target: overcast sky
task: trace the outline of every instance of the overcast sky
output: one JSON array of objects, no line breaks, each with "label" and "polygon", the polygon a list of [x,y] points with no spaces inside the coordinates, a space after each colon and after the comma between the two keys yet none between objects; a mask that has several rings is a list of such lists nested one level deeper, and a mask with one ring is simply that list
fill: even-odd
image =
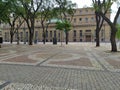
[{"label": "overcast sky", "polygon": [[[84,7],[85,6],[89,6],[87,7],[92,6],[92,0],[70,0],[73,2],[78,4],[76,5],[80,8]],[[116,4],[113,4],[112,7],[112,12],[111,19],[112,21],[114,17],[117,10],[117,8]]]},{"label": "overcast sky", "polygon": [[91,3],[92,0],[73,0],[71,1],[77,3],[78,7],[81,8],[87,5],[87,6],[91,6],[92,5],[92,1]]}]

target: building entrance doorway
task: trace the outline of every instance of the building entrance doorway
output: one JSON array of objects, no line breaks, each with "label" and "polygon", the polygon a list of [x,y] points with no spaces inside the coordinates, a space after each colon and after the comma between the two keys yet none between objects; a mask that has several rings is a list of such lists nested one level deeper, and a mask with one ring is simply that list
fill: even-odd
[{"label": "building entrance doorway", "polygon": [[86,42],[91,42],[91,35],[86,35]]}]

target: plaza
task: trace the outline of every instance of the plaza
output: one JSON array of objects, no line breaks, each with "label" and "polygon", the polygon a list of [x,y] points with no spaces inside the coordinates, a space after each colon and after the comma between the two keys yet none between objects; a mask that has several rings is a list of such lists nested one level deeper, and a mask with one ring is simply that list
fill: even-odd
[{"label": "plaza", "polygon": [[66,46],[64,43],[62,47],[59,42],[57,45],[52,45],[52,43],[48,43],[44,45],[41,43],[32,45],[32,46],[27,45],[23,44],[18,45],[14,44],[8,44],[4,43],[2,44],[2,48],[0,48],[0,90],[120,90],[120,52],[116,52],[114,53],[110,52],[110,43],[101,43],[101,47],[95,47],[95,43],[93,42],[86,43],[81,42],[83,43],[70,43]]}]

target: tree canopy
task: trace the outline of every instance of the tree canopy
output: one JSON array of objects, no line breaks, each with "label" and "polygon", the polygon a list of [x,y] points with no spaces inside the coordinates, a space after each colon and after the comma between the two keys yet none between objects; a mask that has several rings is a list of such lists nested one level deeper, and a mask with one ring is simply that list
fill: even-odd
[{"label": "tree canopy", "polygon": [[[29,30],[29,45],[32,45],[34,34],[34,29],[35,25],[34,27],[35,19],[39,16],[41,19],[42,17],[41,21],[45,21],[45,23],[48,19],[48,21],[53,18],[59,18],[64,20],[66,17],[66,15],[71,15],[72,17],[74,13],[74,9],[76,4],[71,2],[71,0],[1,0],[0,3],[0,20],[4,22],[8,23],[12,26],[14,26],[19,17],[22,19],[24,19],[27,24],[27,26]],[[12,33],[13,35],[13,32]]]},{"label": "tree canopy", "polygon": [[116,26],[118,17],[120,13],[120,8],[119,6],[118,10],[116,14],[113,23],[110,19],[110,18],[107,17],[104,13],[110,10],[111,9],[111,5],[115,2],[119,1],[117,0],[101,0],[103,1],[99,0],[92,0],[94,5],[95,9],[100,16],[108,23],[111,29],[111,34],[110,38],[111,44],[111,50],[112,52],[116,52],[117,51],[116,40],[115,39],[117,30]]}]

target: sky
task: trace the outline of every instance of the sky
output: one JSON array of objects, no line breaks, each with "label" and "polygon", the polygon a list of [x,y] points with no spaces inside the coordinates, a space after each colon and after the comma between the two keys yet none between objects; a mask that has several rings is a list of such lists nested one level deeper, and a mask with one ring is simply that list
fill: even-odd
[{"label": "sky", "polygon": [[[90,7],[88,6],[92,6],[92,0],[70,0],[74,3],[77,3],[78,8],[82,8],[82,7],[86,6]],[[117,10],[117,5],[115,3],[112,5],[112,9],[111,20],[113,21],[115,14]]]},{"label": "sky", "polygon": [[87,6],[91,6],[92,4],[92,0],[72,0],[73,3],[77,3],[78,7],[81,8],[87,5]]}]

